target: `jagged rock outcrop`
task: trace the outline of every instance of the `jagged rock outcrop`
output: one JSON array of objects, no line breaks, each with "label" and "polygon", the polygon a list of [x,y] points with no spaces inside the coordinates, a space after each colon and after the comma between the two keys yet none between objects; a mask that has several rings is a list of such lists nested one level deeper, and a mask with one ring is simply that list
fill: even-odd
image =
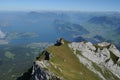
[{"label": "jagged rock outcrop", "polygon": [[36,58],[36,60],[33,65],[32,70],[31,76],[31,80],[63,80],[61,78],[50,71],[49,70],[50,62],[49,64],[50,57],[50,53],[46,50],[45,50],[39,55],[40,56]]},{"label": "jagged rock outcrop", "polygon": [[[120,54],[119,50],[115,47],[115,45],[105,42],[99,43],[94,45],[90,42],[73,42],[69,44],[69,47],[73,49],[75,55],[79,58],[80,62],[87,66],[87,68],[88,68],[95,73],[97,73],[103,80],[107,80],[102,73],[98,72],[93,65],[94,64],[95,64],[100,67],[104,74],[105,69],[109,70],[109,71],[115,75],[120,78]],[[78,50],[79,52],[81,54],[78,54]]]},{"label": "jagged rock outcrop", "polygon": [[50,53],[46,50],[44,50],[37,58],[36,56],[36,60],[33,62],[33,66],[29,69],[27,69],[29,70],[22,75],[22,76],[17,78],[17,80],[62,80],[62,78],[58,76],[51,71],[50,72],[49,68],[51,65],[51,63],[53,67],[54,63],[53,65],[50,61],[49,63],[50,57]]},{"label": "jagged rock outcrop", "polygon": [[33,67],[31,75],[32,75],[31,80],[62,80],[60,78],[53,73],[48,70],[47,69],[48,65],[49,67],[49,62],[48,64],[47,60],[42,60],[44,61],[35,61]]}]

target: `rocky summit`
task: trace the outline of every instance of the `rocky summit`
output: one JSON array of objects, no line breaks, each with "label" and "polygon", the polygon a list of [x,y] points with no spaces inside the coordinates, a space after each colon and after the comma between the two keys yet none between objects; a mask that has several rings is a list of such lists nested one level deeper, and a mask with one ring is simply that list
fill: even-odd
[{"label": "rocky summit", "polygon": [[92,44],[91,42],[71,42],[71,43],[65,40],[61,40],[63,41],[61,45],[54,45],[49,47],[39,55],[34,63],[28,80],[120,80],[120,53],[116,46],[110,43],[104,42],[96,44]]}]

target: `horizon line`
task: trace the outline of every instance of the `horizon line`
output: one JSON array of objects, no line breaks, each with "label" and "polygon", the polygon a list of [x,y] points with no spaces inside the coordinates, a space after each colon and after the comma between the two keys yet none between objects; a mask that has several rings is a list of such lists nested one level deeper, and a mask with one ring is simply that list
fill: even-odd
[{"label": "horizon line", "polygon": [[89,11],[77,10],[0,10],[0,12],[56,12],[54,11],[59,12],[94,12],[92,13],[97,12],[116,12],[120,13],[120,11]]}]

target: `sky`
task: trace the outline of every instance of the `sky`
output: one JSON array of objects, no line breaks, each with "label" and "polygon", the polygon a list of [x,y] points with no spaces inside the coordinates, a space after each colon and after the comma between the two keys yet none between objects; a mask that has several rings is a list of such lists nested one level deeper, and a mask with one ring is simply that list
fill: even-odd
[{"label": "sky", "polygon": [[42,10],[51,11],[57,10],[58,11],[119,11],[120,13],[120,0],[0,0],[0,11],[38,11]]}]

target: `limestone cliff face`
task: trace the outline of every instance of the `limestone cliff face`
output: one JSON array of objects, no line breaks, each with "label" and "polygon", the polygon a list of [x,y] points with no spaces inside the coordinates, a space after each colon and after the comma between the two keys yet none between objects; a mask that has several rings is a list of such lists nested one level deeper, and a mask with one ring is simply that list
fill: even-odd
[{"label": "limestone cliff face", "polygon": [[61,79],[51,72],[47,70],[47,68],[49,65],[49,63],[45,60],[41,61],[35,61],[33,65],[32,74],[31,72],[32,77],[31,75],[31,80],[61,80]]},{"label": "limestone cliff face", "polygon": [[[88,42],[78,42],[80,43],[72,42],[74,43],[70,43],[69,46],[69,47],[73,49],[74,54],[78,57],[80,62],[87,66],[88,70],[89,69],[100,76],[103,80],[107,80],[104,75],[103,73],[107,70],[106,69],[113,73],[115,75],[120,78],[120,54],[119,50],[115,47],[115,45],[105,42],[100,43],[93,45],[92,43]],[[100,67],[102,71],[101,73],[99,70],[96,70],[95,66],[93,66],[94,64]],[[79,55],[78,53],[79,50]]]}]

